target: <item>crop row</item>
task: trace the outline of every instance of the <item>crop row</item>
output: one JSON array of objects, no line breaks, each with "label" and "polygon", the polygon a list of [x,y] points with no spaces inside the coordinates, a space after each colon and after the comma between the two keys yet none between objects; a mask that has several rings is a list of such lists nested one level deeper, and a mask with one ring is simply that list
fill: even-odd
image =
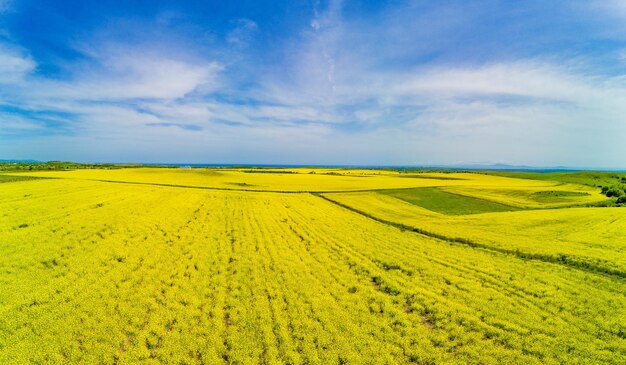
[{"label": "crop row", "polygon": [[16,183],[0,191],[0,210],[4,215],[0,225],[0,352],[0,363],[115,363],[260,364],[399,363],[615,363],[626,355],[624,281],[547,263],[526,261],[506,255],[465,247],[389,227],[309,194],[223,192],[63,180],[39,180]]}]

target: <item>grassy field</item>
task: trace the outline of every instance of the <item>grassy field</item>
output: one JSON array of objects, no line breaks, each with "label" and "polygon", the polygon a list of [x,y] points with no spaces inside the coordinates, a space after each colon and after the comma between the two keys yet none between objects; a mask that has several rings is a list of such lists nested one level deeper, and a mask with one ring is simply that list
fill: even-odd
[{"label": "grassy field", "polygon": [[258,172],[247,169],[140,169],[54,171],[18,173],[9,176],[56,177],[52,179],[13,179],[0,187],[0,364],[508,364],[621,364],[626,356],[626,208],[566,208],[606,200],[598,189],[569,182],[525,179],[469,173],[460,174],[418,173],[408,177],[390,170],[296,169]]},{"label": "grassy field", "polygon": [[518,210],[518,208],[482,199],[450,193],[438,188],[416,188],[414,189],[401,189],[381,191],[381,193],[427,209],[436,212],[453,215],[459,215],[492,212],[511,211]]}]

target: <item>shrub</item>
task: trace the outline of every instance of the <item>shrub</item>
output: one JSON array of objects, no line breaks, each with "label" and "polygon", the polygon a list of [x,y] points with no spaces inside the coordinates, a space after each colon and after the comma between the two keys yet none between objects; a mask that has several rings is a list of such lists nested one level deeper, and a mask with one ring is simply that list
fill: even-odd
[{"label": "shrub", "polygon": [[624,192],[623,187],[619,186],[612,186],[605,193],[607,197],[618,197],[618,198],[624,195]]}]

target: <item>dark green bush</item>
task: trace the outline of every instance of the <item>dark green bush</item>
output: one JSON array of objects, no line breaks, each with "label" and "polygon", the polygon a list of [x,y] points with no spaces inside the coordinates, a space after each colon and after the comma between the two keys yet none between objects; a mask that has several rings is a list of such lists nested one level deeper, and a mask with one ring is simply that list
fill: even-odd
[{"label": "dark green bush", "polygon": [[624,190],[623,186],[615,185],[613,186],[612,186],[606,191],[605,195],[608,197],[618,197],[618,198],[624,195]]}]

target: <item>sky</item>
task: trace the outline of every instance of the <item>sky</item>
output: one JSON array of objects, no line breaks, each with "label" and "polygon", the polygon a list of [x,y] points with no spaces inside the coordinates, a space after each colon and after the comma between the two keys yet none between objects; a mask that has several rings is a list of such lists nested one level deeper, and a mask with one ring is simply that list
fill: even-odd
[{"label": "sky", "polygon": [[482,1],[413,0],[367,1],[220,1],[0,0],[0,159],[60,160],[90,162],[400,165],[508,164],[626,169],[626,0]]}]

